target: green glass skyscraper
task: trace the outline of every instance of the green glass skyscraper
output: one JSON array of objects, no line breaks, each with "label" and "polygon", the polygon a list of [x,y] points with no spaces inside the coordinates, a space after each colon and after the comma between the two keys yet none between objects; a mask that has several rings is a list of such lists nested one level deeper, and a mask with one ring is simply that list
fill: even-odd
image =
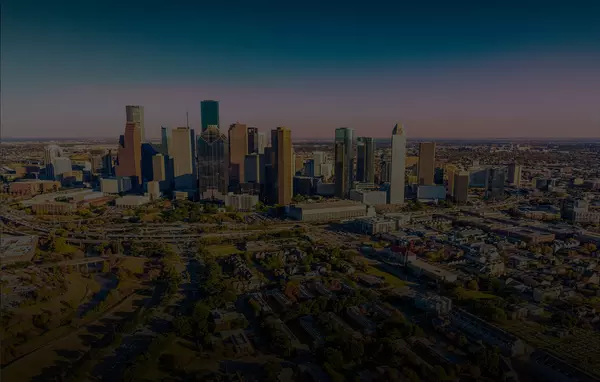
[{"label": "green glass skyscraper", "polygon": [[212,100],[205,100],[201,102],[201,124],[203,132],[207,130],[208,126],[215,126],[220,127],[219,120],[219,102]]}]

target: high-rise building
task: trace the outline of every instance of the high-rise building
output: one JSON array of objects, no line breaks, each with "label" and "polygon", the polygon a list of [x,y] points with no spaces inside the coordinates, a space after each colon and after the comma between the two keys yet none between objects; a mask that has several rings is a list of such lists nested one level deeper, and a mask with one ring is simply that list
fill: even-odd
[{"label": "high-rise building", "polygon": [[489,168],[487,185],[485,195],[486,199],[498,199],[504,197],[504,187],[506,179],[506,167],[493,167]]},{"label": "high-rise building", "polygon": [[401,124],[396,124],[392,132],[392,146],[391,150],[392,156],[391,160],[389,200],[390,200],[390,204],[404,204],[405,180],[405,169],[406,147],[406,136],[404,128]]},{"label": "high-rise building", "polygon": [[165,157],[161,154],[160,153],[153,156],[152,160],[153,180],[158,181],[165,181],[166,179],[165,162]]},{"label": "high-rise building", "polygon": [[320,176],[322,175],[321,166],[326,163],[326,158],[327,160],[325,153],[321,151],[315,151],[314,153],[313,151],[314,169],[314,175],[312,176]]},{"label": "high-rise building", "polygon": [[153,157],[159,153],[156,150],[152,145],[147,143],[143,143],[141,151],[142,171],[142,178],[143,182],[148,182],[154,180],[153,173]]},{"label": "high-rise building", "polygon": [[466,203],[468,200],[468,193],[469,189],[470,175],[468,171],[462,171],[454,173],[453,188],[453,200],[457,203]]},{"label": "high-rise building", "polygon": [[150,201],[154,201],[159,199],[160,197],[160,185],[159,181],[151,181],[147,183],[147,190]]},{"label": "high-rise building", "polygon": [[275,185],[276,179],[276,167],[274,163],[274,150],[272,146],[266,146],[264,150],[265,172],[265,181],[261,188],[261,200],[266,204],[276,204],[277,200],[276,189]]},{"label": "high-rise building", "polygon": [[117,177],[131,177],[134,184],[139,185],[142,180],[141,161],[141,130],[138,123],[132,122],[127,122],[125,130],[125,134],[121,136],[120,143],[118,150],[118,163],[115,170]]},{"label": "high-rise building", "polygon": [[229,177],[229,157],[228,150],[229,148],[227,138],[224,134],[222,134],[216,125],[212,125],[202,132],[197,141],[198,158],[199,190],[203,198],[213,198],[218,194],[226,194],[228,189]]},{"label": "high-rise building", "polygon": [[293,173],[292,150],[291,131],[284,127],[279,127],[271,131],[271,139],[273,151],[273,160],[275,180],[274,185],[276,190],[277,204],[286,205],[290,204],[293,194]]},{"label": "high-rise building", "polygon": [[245,124],[237,123],[230,125],[228,132],[229,149],[230,179],[230,185],[234,186],[244,182],[244,164],[245,158],[248,153],[248,143],[249,139],[248,129]]},{"label": "high-rise building", "polygon": [[171,131],[171,156],[173,159],[173,167],[175,186],[178,189],[190,189],[195,187],[195,177],[192,152],[191,133],[189,127],[179,127]]},{"label": "high-rise building", "polygon": [[267,142],[266,135],[264,132],[258,132],[257,135],[257,152],[260,154],[264,154],[264,150],[266,146]]},{"label": "high-rise building", "polygon": [[356,175],[356,180],[359,182],[374,183],[374,178],[375,146],[373,138],[367,137],[359,137],[357,140],[357,152]]},{"label": "high-rise building", "polygon": [[107,154],[105,154],[102,158],[103,165],[102,166],[102,172],[103,176],[107,177],[111,177],[115,175],[115,165],[117,161],[117,156],[111,151],[113,150],[109,150]]},{"label": "high-rise building", "polygon": [[294,151],[293,159],[294,167],[293,172],[295,176],[298,172],[303,172],[304,170],[304,160],[302,156],[301,155],[297,155]]},{"label": "high-rise building", "polygon": [[258,129],[255,127],[248,127],[248,142],[247,153],[249,154],[254,153],[258,153],[258,148],[259,150],[258,143],[259,145],[258,138]]},{"label": "high-rise building", "polygon": [[217,126],[218,129],[220,125],[219,118],[219,102],[212,100],[205,100],[201,102],[201,120],[202,132],[208,129],[208,126]]},{"label": "high-rise building", "polygon": [[47,145],[44,150],[44,163],[46,170],[46,175],[48,178],[55,179],[55,174],[53,162],[55,158],[63,157],[63,150],[59,146],[55,145]]},{"label": "high-rise building", "polygon": [[320,176],[321,176],[326,180],[330,179],[333,175],[333,165],[330,163],[322,163],[320,167]]},{"label": "high-rise building", "polygon": [[58,157],[54,158],[52,164],[53,162],[54,178],[59,177],[64,174],[72,171],[72,164],[71,160],[67,157],[61,156],[63,157]]},{"label": "high-rise building", "polygon": [[522,167],[515,163],[513,163],[508,166],[508,180],[509,184],[511,184],[517,187],[520,187],[521,183],[522,175]]},{"label": "high-rise building", "polygon": [[244,183],[253,183],[260,184],[264,183],[265,179],[265,175],[264,173],[265,169],[264,156],[256,153],[253,153],[246,155],[244,168],[245,172],[245,176]]},{"label": "high-rise building", "polygon": [[435,184],[434,182],[435,164],[435,142],[424,142],[419,144],[419,156],[418,171],[419,185],[431,185]]},{"label": "high-rise building", "polygon": [[391,156],[382,156],[380,161],[379,182],[382,183],[389,183],[391,179],[391,162],[392,164]]},{"label": "high-rise building", "polygon": [[455,165],[451,164],[447,164],[445,168],[445,176],[447,180],[447,194],[451,196],[451,197],[454,196],[454,185],[455,175],[458,171],[457,167]]},{"label": "high-rise building", "polygon": [[[335,129],[335,142],[343,143],[345,152],[344,155],[344,161],[343,165],[345,166],[343,170],[345,177],[343,180],[345,184],[343,188],[347,194],[352,187],[353,181],[354,162],[353,135],[353,130],[349,128],[344,127]],[[336,183],[339,176],[337,170],[338,162],[336,158]],[[340,177],[340,181],[342,180]]]},{"label": "high-rise building", "polygon": [[160,152],[164,155],[169,155],[169,149],[171,137],[170,136],[170,131],[167,127],[163,126],[161,126],[161,148]]},{"label": "high-rise building", "polygon": [[334,146],[335,166],[335,196],[339,198],[346,198],[349,191],[347,182],[348,176],[348,164],[346,158],[347,152],[345,143],[341,141],[336,141]]},{"label": "high-rise building", "polygon": [[126,105],[126,123],[133,123],[140,131],[140,142],[145,142],[145,138],[144,115],[144,109],[142,106],[132,105]]},{"label": "high-rise building", "polygon": [[305,172],[306,176],[311,177],[315,177],[315,161],[314,159],[310,159],[305,162],[304,167]]}]

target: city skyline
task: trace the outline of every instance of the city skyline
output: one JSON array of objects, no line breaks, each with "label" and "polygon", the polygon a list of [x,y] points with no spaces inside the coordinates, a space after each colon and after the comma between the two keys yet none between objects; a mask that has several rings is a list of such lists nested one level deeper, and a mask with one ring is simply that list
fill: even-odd
[{"label": "city skyline", "polygon": [[[144,106],[146,139],[160,138],[160,126],[186,126],[186,111],[189,115],[190,127],[201,133],[199,102],[206,100],[219,100],[220,130],[238,121],[266,132],[284,124],[294,132],[294,139],[331,138],[336,128],[348,125],[358,136],[389,137],[389,125],[401,120],[413,137],[427,139],[529,137],[533,138],[598,137],[600,129],[600,112],[595,101],[600,98],[600,24],[593,18],[598,5],[538,8],[532,5],[492,7],[474,5],[467,8],[440,6],[432,12],[417,5],[361,8],[350,2],[343,7],[309,4],[300,11],[272,5],[240,5],[233,11],[215,3],[202,8],[202,12],[194,12],[195,6],[164,9],[152,5],[122,10],[109,2],[75,6],[6,1],[2,10],[2,138],[101,138],[117,136],[122,132],[123,104]],[[222,23],[244,22],[243,32],[215,27]],[[180,27],[183,19],[190,27]]]}]

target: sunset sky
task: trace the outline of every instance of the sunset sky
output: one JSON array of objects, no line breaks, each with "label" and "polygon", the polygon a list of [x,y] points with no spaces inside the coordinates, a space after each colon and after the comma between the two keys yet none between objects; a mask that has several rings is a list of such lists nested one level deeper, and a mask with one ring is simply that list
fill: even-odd
[{"label": "sunset sky", "polygon": [[332,138],[336,127],[353,127],[358,135],[389,137],[395,122],[404,122],[410,138],[600,137],[600,1],[526,2],[438,2],[360,1],[112,1],[51,1],[3,0],[1,18],[2,137],[117,137],[125,128],[125,104],[144,105],[147,137],[158,137],[161,124],[172,127],[185,125],[187,109],[192,128],[199,128],[201,99],[219,99],[222,129],[237,120],[265,131],[280,126],[291,127],[294,138]]}]

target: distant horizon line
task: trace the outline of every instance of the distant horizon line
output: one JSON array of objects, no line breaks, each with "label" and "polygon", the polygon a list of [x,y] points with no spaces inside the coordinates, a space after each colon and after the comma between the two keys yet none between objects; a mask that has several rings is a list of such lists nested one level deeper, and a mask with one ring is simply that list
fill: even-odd
[{"label": "distant horizon line", "polygon": [[[600,141],[600,136],[594,137],[554,137],[550,136],[542,137],[517,137],[491,137],[469,138],[443,137],[406,137],[410,141],[420,140],[427,141],[507,141],[514,140],[518,141],[537,140],[549,141],[553,140],[558,141],[576,141],[580,140],[585,141]],[[27,142],[38,141],[42,142],[61,141],[101,140],[119,140],[112,137],[63,137],[59,138],[43,137],[0,137],[0,143],[7,142]],[[303,138],[292,138],[295,141],[329,142],[334,141],[334,137],[323,138],[311,137]],[[377,137],[371,136],[371,138],[379,140],[390,140],[392,137]],[[160,141],[161,137],[148,138],[147,141]],[[369,137],[366,135],[359,135],[361,136]]]}]

